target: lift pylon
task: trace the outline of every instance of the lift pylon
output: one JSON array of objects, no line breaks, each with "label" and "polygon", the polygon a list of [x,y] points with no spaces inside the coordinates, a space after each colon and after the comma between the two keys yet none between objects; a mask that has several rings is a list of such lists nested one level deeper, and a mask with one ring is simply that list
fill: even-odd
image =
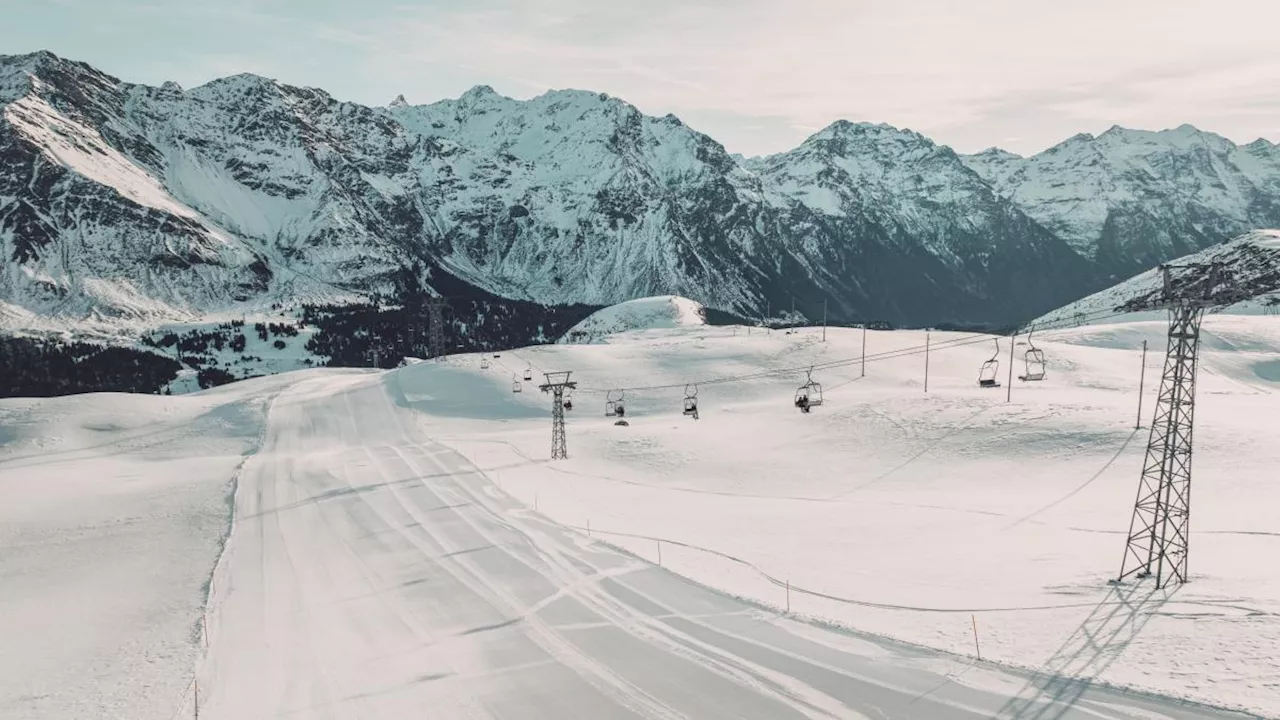
[{"label": "lift pylon", "polygon": [[567,442],[564,417],[565,406],[564,395],[565,391],[575,389],[578,384],[570,380],[571,371],[544,373],[546,382],[538,387],[542,392],[552,394],[553,398],[552,409],[552,438],[551,459],[567,459]]},{"label": "lift pylon", "polygon": [[[1192,454],[1197,362],[1201,322],[1206,309],[1243,299],[1243,295],[1227,279],[1220,264],[1162,266],[1163,291],[1149,307],[1166,307],[1169,314],[1168,341],[1165,364],[1120,574],[1116,581],[1154,576],[1157,588],[1187,581],[1188,575]],[[1174,269],[1191,272],[1175,278]]]}]

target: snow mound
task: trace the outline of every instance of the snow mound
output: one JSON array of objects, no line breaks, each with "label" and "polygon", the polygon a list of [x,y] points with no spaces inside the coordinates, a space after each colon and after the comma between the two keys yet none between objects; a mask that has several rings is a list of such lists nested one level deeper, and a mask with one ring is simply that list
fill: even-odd
[{"label": "snow mound", "polygon": [[599,310],[569,330],[559,342],[566,343],[584,344],[605,342],[610,335],[641,330],[670,329],[706,325],[705,309],[701,304],[687,298],[672,295],[641,298],[628,301]]},{"label": "snow mound", "polygon": [[[1273,314],[1280,310],[1280,230],[1262,229],[1244,234],[1226,242],[1180,258],[1170,263],[1174,266],[1195,263],[1224,263],[1227,272],[1237,285],[1252,297],[1221,308],[1225,313],[1245,315]],[[1147,310],[1163,291],[1163,280],[1159,268],[1154,268],[1036,319],[1031,325],[1071,323],[1074,319],[1080,324],[1163,318],[1162,311]],[[1117,320],[1115,313],[1128,313]]]}]

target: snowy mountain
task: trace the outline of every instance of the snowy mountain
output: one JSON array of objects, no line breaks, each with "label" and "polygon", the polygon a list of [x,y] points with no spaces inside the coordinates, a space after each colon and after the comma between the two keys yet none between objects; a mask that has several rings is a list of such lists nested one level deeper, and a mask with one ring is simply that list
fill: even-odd
[{"label": "snowy mountain", "polygon": [[[1250,299],[1225,305],[1221,310],[1234,314],[1273,314],[1280,310],[1280,230],[1257,230],[1237,237],[1227,242],[1178,259],[1169,264],[1174,268],[1171,275],[1175,290],[1200,286],[1208,281],[1203,273],[1190,274],[1176,269],[1182,265],[1220,263],[1231,283]],[[1152,268],[1123,282],[1040,317],[1030,324],[1049,324],[1068,323],[1077,318],[1083,321],[1111,313],[1146,312],[1164,292],[1163,273],[1157,268]],[[1226,288],[1204,288],[1214,294]],[[1109,318],[1103,318],[1107,322],[1116,322]]]},{"label": "snowy mountain", "polygon": [[1158,134],[1115,130],[1096,138],[1081,135],[1030,159],[995,151],[965,158],[917,133],[881,125],[836,122],[788,153],[743,159],[671,116],[653,118],[608,95],[565,89],[520,102],[480,86],[455,99],[415,107],[399,96],[386,107],[371,108],[253,75],[238,75],[186,90],[171,82],[154,88],[120,81],[86,65],[43,53],[0,57],[0,243],[8,260],[0,277],[0,323],[11,330],[71,324],[135,330],[312,304],[334,305],[421,288],[432,294],[604,306],[640,297],[675,294],[749,318],[789,306],[815,322],[826,308],[832,321],[884,320],[899,324],[1011,324],[1064,304],[1119,277],[1253,227],[1280,225],[1280,150],[1263,141],[1243,147],[1187,127]]},{"label": "snowy mountain", "polygon": [[717,308],[754,316],[791,303],[813,319],[827,301],[832,319],[873,317],[895,321],[1009,321],[1061,303],[1094,286],[1092,270],[964,167],[954,154],[913,133],[888,129],[861,138],[859,126],[837,124],[792,153],[746,163],[672,116],[651,118],[618,99],[581,91],[555,91],[521,102],[479,86],[455,100],[415,107],[398,98],[385,108],[369,108],[252,75],[227,77],[187,91],[170,82],[158,88],[124,83],[85,65],[40,53],[0,58],[0,240],[10,261],[0,280],[6,318],[57,316],[108,322],[194,320],[212,311],[301,302],[342,302],[373,293],[394,293],[411,274],[432,290],[455,293],[469,286],[507,298],[600,305],[673,292]]},{"label": "snowy mountain", "polygon": [[1026,316],[1028,307],[1055,297],[1071,297],[1096,284],[1094,269],[1059,239],[1043,229],[1008,200],[1002,199],[948,147],[940,146],[920,134],[887,126],[840,121],[817,133],[791,152],[751,161],[747,165],[760,177],[766,206],[788,217],[788,247],[796,257],[813,258],[805,269],[812,276],[827,277],[842,296],[855,298],[881,317],[1006,320]]},{"label": "snowy mountain", "polygon": [[995,148],[964,158],[964,162],[1028,215],[1118,279],[1154,265],[1204,248],[1254,228],[1280,226],[1280,148],[1263,138],[1241,147],[1218,135],[1186,125],[1156,133],[1115,127],[1096,137],[1082,133],[1028,159]]},{"label": "snowy mountain", "polygon": [[665,329],[703,325],[707,324],[705,308],[697,302],[678,296],[659,296],[632,300],[599,310],[568,330],[559,342],[566,343],[601,343],[610,335],[638,330]]}]

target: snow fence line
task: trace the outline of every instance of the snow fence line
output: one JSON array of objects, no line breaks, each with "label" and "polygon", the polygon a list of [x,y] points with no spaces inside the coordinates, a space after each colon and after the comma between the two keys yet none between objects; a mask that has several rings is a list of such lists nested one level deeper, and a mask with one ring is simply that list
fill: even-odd
[{"label": "snow fence line", "polygon": [[[661,544],[665,543],[718,557],[747,568],[751,570],[774,586],[783,589],[788,596],[793,592],[848,605],[878,609],[914,612],[967,614],[982,613],[1036,611],[1101,607],[1126,604],[1122,601],[1087,602],[1044,605],[973,608],[951,608],[905,605],[886,603],[842,597],[792,584],[786,579],[778,578],[751,562],[718,550],[668,538],[639,534],[609,531],[590,527],[589,520],[585,526],[565,524],[566,528],[585,533],[589,536],[601,535],[653,541],[658,543],[659,566],[661,563]],[[624,552],[635,555],[625,548],[606,543]]]},{"label": "snow fence line", "polygon": [[198,720],[199,716],[199,691],[198,680],[193,672],[191,679],[185,687],[174,710],[169,716],[169,720],[176,720],[183,712],[186,708],[191,707],[193,718]]},{"label": "snow fence line", "polygon": [[[776,607],[789,607],[792,592],[851,606],[894,611],[954,614],[1046,611],[1103,607],[1126,604],[1122,601],[1081,602],[1046,605],[954,608],[904,605],[844,597],[792,584],[786,578],[780,578],[749,561],[722,551],[675,539],[642,534],[605,530],[591,527],[589,518],[583,526],[558,522],[548,517],[549,521],[562,527],[583,533],[593,539],[597,535],[652,541],[657,543],[659,563],[661,567],[661,542],[723,559],[748,569],[774,586],[784,590],[785,604]],[[530,464],[549,465],[547,460],[533,458],[509,441],[494,439],[444,437],[435,439],[463,458],[473,468],[471,472],[487,478],[489,470],[508,469],[510,465],[486,469],[481,467],[465,452],[447,442],[472,442],[503,445]],[[639,483],[549,467],[557,472],[635,485]],[[630,555],[635,555],[626,548],[601,540],[612,547]],[[529,506],[534,512],[538,512],[536,492],[534,504]],[[494,485],[500,489],[501,485],[495,478]]]}]

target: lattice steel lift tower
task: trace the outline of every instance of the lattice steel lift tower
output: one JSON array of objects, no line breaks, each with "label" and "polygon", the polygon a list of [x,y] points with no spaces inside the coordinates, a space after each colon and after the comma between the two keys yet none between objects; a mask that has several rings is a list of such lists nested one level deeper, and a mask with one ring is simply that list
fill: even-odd
[{"label": "lattice steel lift tower", "polygon": [[573,389],[577,387],[576,382],[570,381],[571,371],[544,373],[546,382],[539,386],[541,391],[553,394],[552,419],[552,436],[551,459],[567,459],[567,447],[564,414],[564,393],[566,389]]},{"label": "lattice steel lift tower", "polygon": [[1168,344],[1162,379],[1122,566],[1117,582],[1132,577],[1141,579],[1155,575],[1157,588],[1187,581],[1193,430],[1197,361],[1201,322],[1206,309],[1244,299],[1227,276],[1221,263],[1161,267],[1164,290],[1135,309],[1167,308],[1169,315]]},{"label": "lattice steel lift tower", "polygon": [[444,321],[443,314],[449,303],[447,299],[443,298],[428,298],[424,304],[428,312],[428,351],[430,359],[439,359],[447,353],[444,337]]}]

